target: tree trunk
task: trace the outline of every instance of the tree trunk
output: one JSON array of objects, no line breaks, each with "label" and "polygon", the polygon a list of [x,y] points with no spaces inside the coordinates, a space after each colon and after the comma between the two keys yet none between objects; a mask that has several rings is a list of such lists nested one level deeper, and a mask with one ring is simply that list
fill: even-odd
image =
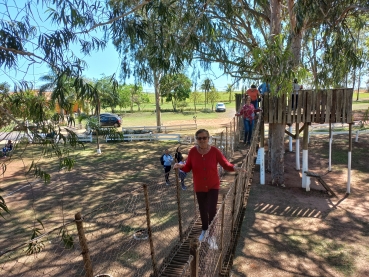
[{"label": "tree trunk", "polygon": [[359,69],[358,83],[357,94],[356,101],[359,101],[359,94],[361,82],[361,66]]},{"label": "tree trunk", "polygon": [[[154,73],[154,79],[155,95],[156,113],[156,124],[157,126],[161,126],[161,118],[160,101],[160,84],[159,82],[160,76],[155,70]],[[158,128],[157,132],[161,132],[161,128]]]},{"label": "tree trunk", "polygon": [[[278,123],[269,123],[269,132],[270,136],[269,139],[268,151],[270,154],[270,159],[268,165],[270,168],[272,179],[272,183],[279,184],[284,184],[284,131],[285,125]],[[279,35],[281,32],[281,10],[282,12],[281,0],[270,0],[270,9],[271,13],[270,20],[271,40],[273,40],[275,35]],[[278,68],[275,68],[273,74],[278,74]],[[274,94],[279,92],[270,92]]]},{"label": "tree trunk", "polygon": [[284,146],[284,135],[285,125],[281,123],[273,123],[269,125],[271,137],[270,140],[270,144],[272,144],[267,147],[271,150],[271,166],[272,184],[284,184],[284,151],[285,153]]}]

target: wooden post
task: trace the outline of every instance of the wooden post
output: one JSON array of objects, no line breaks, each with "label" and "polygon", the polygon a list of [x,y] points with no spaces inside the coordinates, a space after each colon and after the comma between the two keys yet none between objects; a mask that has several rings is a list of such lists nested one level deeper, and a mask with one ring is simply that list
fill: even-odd
[{"label": "wooden post", "polygon": [[223,149],[223,132],[222,130],[220,140],[220,144],[221,152],[223,153],[224,152]]},{"label": "wooden post", "polygon": [[331,168],[331,159],[332,149],[333,135],[332,130],[331,121],[329,121],[329,161],[328,170],[329,172],[332,171]]},{"label": "wooden post", "polygon": [[224,226],[225,208],[225,200],[226,196],[227,195],[223,194],[222,203],[221,210],[222,208],[221,219],[221,230],[220,245],[219,252],[220,250],[219,265],[219,274],[222,268],[223,258],[224,236]]},{"label": "wooden post", "polygon": [[232,208],[231,217],[232,217],[231,224],[231,230],[233,231],[231,231],[233,234],[234,225],[233,227],[234,223],[235,219],[234,220],[235,212],[235,208],[237,192],[238,184],[238,176],[239,175],[235,176],[235,184],[233,198],[232,204]]},{"label": "wooden post", "polygon": [[84,264],[84,268],[86,273],[86,277],[93,277],[93,270],[89,252],[85,235],[83,227],[83,221],[80,212],[79,212],[75,214],[75,220],[77,228],[79,238],[79,242],[81,247],[82,252],[81,253],[83,257]]},{"label": "wooden post", "polygon": [[236,134],[236,117],[233,117],[233,127],[234,141],[234,146],[235,148]]},{"label": "wooden post", "polygon": [[296,122],[295,124],[296,134],[295,151],[295,158],[296,170],[300,170],[300,141],[299,136],[300,132],[299,127],[299,123]]},{"label": "wooden post", "polygon": [[306,191],[310,191],[310,178],[306,173],[308,170],[308,138],[309,126],[307,122],[304,123],[303,138],[303,154],[302,173],[302,188],[306,188]]},{"label": "wooden post", "polygon": [[347,185],[347,189],[346,193],[349,194],[350,194],[350,190],[351,176],[351,169],[352,147],[352,123],[349,123],[349,144],[348,161]]},{"label": "wooden post", "polygon": [[144,193],[146,208],[146,212],[147,226],[149,241],[150,245],[151,257],[152,268],[153,267],[154,276],[158,276],[157,266],[156,264],[154,247],[153,242],[151,226],[150,215],[150,210],[148,193],[146,184],[143,184]]},{"label": "wooden post", "polygon": [[225,156],[228,160],[228,128],[226,125],[226,135],[225,150]]},{"label": "wooden post", "polygon": [[[292,138],[293,137],[289,136],[289,152],[292,152],[293,151],[292,144]],[[291,124],[287,125],[289,126],[289,132],[292,133],[292,125]]]},{"label": "wooden post", "polygon": [[194,256],[191,264],[191,272],[190,276],[193,277],[198,277],[199,275],[199,244],[198,240],[196,240],[192,239],[190,242],[190,255]]},{"label": "wooden post", "polygon": [[182,225],[181,210],[180,192],[180,188],[181,186],[179,180],[179,169],[177,168],[175,169],[176,183],[176,189],[177,205],[178,215],[179,233],[180,240],[182,243],[183,239]]}]

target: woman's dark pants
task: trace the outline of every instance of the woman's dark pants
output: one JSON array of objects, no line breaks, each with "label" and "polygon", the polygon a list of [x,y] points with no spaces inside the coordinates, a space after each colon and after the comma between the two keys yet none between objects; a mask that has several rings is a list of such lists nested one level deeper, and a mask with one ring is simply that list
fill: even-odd
[{"label": "woman's dark pants", "polygon": [[216,214],[217,205],[219,189],[212,189],[207,192],[196,192],[197,199],[199,207],[201,220],[202,224],[202,230],[207,230],[210,224],[214,218]]}]

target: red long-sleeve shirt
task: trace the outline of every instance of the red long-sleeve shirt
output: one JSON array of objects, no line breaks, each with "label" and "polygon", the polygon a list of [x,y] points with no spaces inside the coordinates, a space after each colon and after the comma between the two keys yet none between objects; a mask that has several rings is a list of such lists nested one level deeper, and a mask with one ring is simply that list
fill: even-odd
[{"label": "red long-sleeve shirt", "polygon": [[225,170],[230,171],[234,171],[234,165],[229,162],[224,156],[217,148],[212,146],[207,154],[200,154],[195,145],[189,152],[187,160],[185,166],[180,170],[187,172],[192,171],[194,187],[195,192],[206,192],[212,189],[220,189],[220,180],[218,175],[217,164],[219,163]]}]

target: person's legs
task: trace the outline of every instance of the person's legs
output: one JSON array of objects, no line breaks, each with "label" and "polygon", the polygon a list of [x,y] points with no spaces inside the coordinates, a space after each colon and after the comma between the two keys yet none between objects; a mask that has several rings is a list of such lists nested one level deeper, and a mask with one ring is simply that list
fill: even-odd
[{"label": "person's legs", "polygon": [[244,143],[248,142],[247,141],[248,129],[248,122],[245,118],[243,119],[244,123]]},{"label": "person's legs", "polygon": [[207,206],[208,208],[208,201],[207,192],[196,192],[196,196],[199,207],[201,221],[202,223],[202,230],[205,231],[208,229],[208,224],[209,220]]},{"label": "person's legs", "polygon": [[169,173],[171,169],[171,166],[166,166],[164,167],[165,173],[165,179],[167,184],[169,184]]},{"label": "person's legs", "polygon": [[217,208],[218,197],[219,191],[218,189],[212,189],[208,191],[208,199],[207,203],[208,207],[207,206],[209,217],[208,215],[208,219],[209,225],[210,225],[214,218],[216,214]]},{"label": "person's legs", "polygon": [[259,107],[258,106],[258,100],[254,100],[256,101],[251,101],[251,105],[252,103],[255,108]]},{"label": "person's legs", "polygon": [[248,137],[247,142],[248,143],[250,144],[252,138],[252,134],[254,125],[254,120],[250,120],[252,121],[248,121],[249,127]]},{"label": "person's legs", "polygon": [[186,176],[185,173],[184,173],[180,171],[179,174],[180,179],[181,181],[181,185],[183,190],[186,190],[187,188],[184,183],[184,180]]},{"label": "person's legs", "polygon": [[248,142],[249,144],[250,140],[251,134],[252,133],[252,129],[250,129],[250,121],[248,120],[244,120],[246,121],[245,126],[245,143]]},{"label": "person's legs", "polygon": [[298,94],[296,94],[295,107],[296,110],[297,108],[298,98]]},{"label": "person's legs", "polygon": [[214,218],[216,214],[216,212],[218,197],[219,190],[215,189],[213,189],[206,192],[196,192],[197,199],[199,207],[200,212],[200,216],[202,224],[202,232],[199,238],[200,241],[203,241],[205,234],[205,233],[208,229],[209,226]]}]

